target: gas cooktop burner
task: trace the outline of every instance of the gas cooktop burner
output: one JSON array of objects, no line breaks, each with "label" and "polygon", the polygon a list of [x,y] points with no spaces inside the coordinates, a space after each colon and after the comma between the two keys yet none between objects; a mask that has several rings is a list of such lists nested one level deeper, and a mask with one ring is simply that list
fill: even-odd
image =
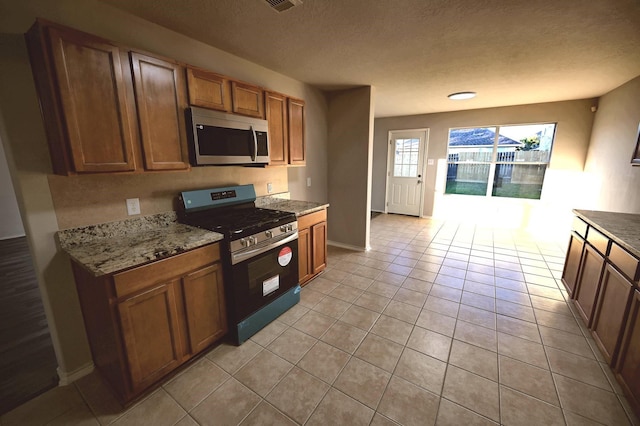
[{"label": "gas cooktop burner", "polygon": [[255,207],[255,192],[252,185],[184,192],[181,195],[181,205],[179,217],[182,223],[222,233],[231,241],[268,231],[296,221],[296,217],[294,213],[280,211]]},{"label": "gas cooktop burner", "polygon": [[238,208],[225,210],[221,209],[212,209],[205,212],[200,212],[196,217],[192,217],[186,221],[195,226],[223,233],[227,233],[231,239],[241,233],[243,234],[257,232],[277,226],[282,221],[295,221],[295,215],[291,213],[253,207]]}]

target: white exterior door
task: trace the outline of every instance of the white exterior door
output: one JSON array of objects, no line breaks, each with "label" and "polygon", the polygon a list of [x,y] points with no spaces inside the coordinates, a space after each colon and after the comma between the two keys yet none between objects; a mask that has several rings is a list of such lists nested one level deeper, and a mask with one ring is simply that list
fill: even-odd
[{"label": "white exterior door", "polygon": [[387,212],[415,216],[420,216],[423,202],[424,160],[426,146],[427,130],[417,130],[413,131],[399,131],[390,133],[388,177],[387,186]]}]

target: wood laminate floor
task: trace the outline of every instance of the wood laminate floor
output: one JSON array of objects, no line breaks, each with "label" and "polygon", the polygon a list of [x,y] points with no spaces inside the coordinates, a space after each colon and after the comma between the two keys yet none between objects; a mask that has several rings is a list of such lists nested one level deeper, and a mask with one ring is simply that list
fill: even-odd
[{"label": "wood laminate floor", "polygon": [[31,257],[25,237],[0,240],[0,414],[4,413],[45,391],[56,386],[58,381],[56,373],[57,363],[54,352]]}]

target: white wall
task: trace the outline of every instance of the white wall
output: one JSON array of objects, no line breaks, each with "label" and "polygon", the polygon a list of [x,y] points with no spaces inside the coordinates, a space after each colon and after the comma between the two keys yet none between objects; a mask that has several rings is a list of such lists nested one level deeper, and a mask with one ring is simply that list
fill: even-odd
[{"label": "white wall", "polygon": [[592,183],[590,190],[592,205],[593,209],[631,213],[640,213],[640,166],[630,166],[630,160],[635,148],[640,122],[640,76],[599,98],[599,109],[596,114],[585,170]]},{"label": "white wall", "polygon": [[0,229],[0,240],[24,236],[25,234],[19,210],[15,192],[13,186],[5,153],[4,148],[0,137]]}]

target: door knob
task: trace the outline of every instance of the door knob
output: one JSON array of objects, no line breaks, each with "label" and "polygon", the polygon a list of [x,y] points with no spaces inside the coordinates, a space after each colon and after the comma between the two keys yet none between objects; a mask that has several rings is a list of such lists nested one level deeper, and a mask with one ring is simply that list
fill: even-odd
[{"label": "door knob", "polygon": [[418,184],[422,183],[422,180],[418,180],[417,182]]}]

